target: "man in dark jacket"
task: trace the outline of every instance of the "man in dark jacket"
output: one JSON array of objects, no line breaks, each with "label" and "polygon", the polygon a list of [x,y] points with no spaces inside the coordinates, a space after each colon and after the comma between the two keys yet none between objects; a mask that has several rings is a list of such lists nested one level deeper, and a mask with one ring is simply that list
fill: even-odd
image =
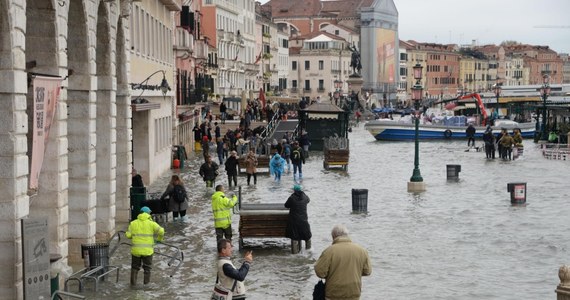
[{"label": "man in dark jacket", "polygon": [[485,144],[485,148],[486,158],[491,159],[495,159],[495,138],[492,132],[492,130],[491,126],[488,126],[484,134],[483,135],[483,139]]},{"label": "man in dark jacket", "polygon": [[196,123],[193,129],[195,146],[194,150],[197,151],[201,150],[202,134],[202,132],[197,123]]},{"label": "man in dark jacket", "polygon": [[475,126],[474,128],[473,124],[469,124],[466,130],[466,135],[468,139],[468,147],[471,146],[475,146],[475,141],[474,137],[476,132]]},{"label": "man in dark jacket", "polygon": [[[303,151],[299,145],[298,142],[294,142],[291,153],[290,159],[293,166],[294,177],[294,181],[301,180],[302,178],[302,164],[306,163],[305,162],[305,159]],[[297,171],[299,172],[298,177],[297,176]]]},{"label": "man in dark jacket", "polygon": [[286,229],[286,237],[291,239],[292,247],[292,252],[295,254],[301,249],[301,240],[305,240],[305,249],[311,249],[311,239],[312,235],[309,222],[308,223],[307,206],[311,199],[302,191],[302,186],[296,183],[293,188],[294,192],[288,199],[284,205],[287,208],[289,208],[289,212]]},{"label": "man in dark jacket", "polygon": [[213,163],[211,156],[206,156],[206,162],[202,164],[199,170],[199,174],[207,184],[207,187],[213,187],[217,176],[218,166],[214,161]]},{"label": "man in dark jacket", "polygon": [[226,105],[222,100],[222,104],[221,102],[219,109],[221,116],[221,123],[224,124],[227,117],[227,109]]},{"label": "man in dark jacket", "polygon": [[237,182],[238,164],[239,164],[236,151],[231,151],[230,155],[227,159],[225,163],[225,169],[227,173],[228,179],[228,184],[231,189],[232,186],[232,180],[234,184],[237,188]]}]

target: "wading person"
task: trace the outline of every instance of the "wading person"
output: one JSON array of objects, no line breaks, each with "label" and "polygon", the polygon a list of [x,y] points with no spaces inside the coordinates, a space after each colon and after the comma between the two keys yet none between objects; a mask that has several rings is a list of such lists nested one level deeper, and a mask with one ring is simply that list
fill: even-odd
[{"label": "wading person", "polygon": [[246,289],[243,282],[247,275],[251,264],[253,260],[252,251],[247,251],[244,256],[244,261],[239,269],[236,269],[231,260],[232,252],[233,248],[230,240],[224,239],[220,239],[217,243],[218,258],[217,269],[217,276],[216,283],[220,282],[225,289],[232,290],[232,299],[246,299]]},{"label": "wading person", "polygon": [[172,175],[171,179],[165,191],[162,195],[160,199],[161,203],[168,195],[168,208],[173,214],[173,219],[174,221],[178,220],[186,222],[188,219],[186,215],[186,211],[188,208],[188,199],[186,191],[184,185],[182,181],[178,175]]},{"label": "wading person", "polygon": [[218,165],[214,162],[213,162],[211,157],[210,156],[206,156],[206,162],[202,164],[199,170],[199,174],[203,179],[206,183],[207,188],[208,187],[213,187],[218,173]]},{"label": "wading person", "polygon": [[132,240],[131,253],[132,257],[131,272],[131,277],[130,281],[131,285],[136,285],[138,273],[141,267],[144,269],[144,285],[148,284],[150,280],[155,239],[159,242],[163,241],[164,234],[164,230],[162,227],[152,220],[151,211],[148,207],[144,206],[141,209],[137,219],[131,222],[125,234],[126,237]]},{"label": "wading person", "polygon": [[228,183],[230,190],[232,187],[232,182],[235,187],[237,187],[237,183],[238,167],[239,164],[236,151],[231,151],[230,155],[227,159],[225,163],[225,168],[228,178]]},{"label": "wading person", "polygon": [[325,295],[327,299],[331,300],[344,299],[360,299],[362,284],[361,277],[371,275],[372,269],[370,259],[367,250],[360,246],[352,242],[348,235],[348,231],[346,227],[342,225],[336,225],[332,230],[333,243],[322,252],[314,267],[316,275],[320,278],[326,279]]},{"label": "wading person", "polygon": [[466,135],[468,139],[468,147],[473,146],[474,148],[475,144],[475,136],[476,130],[473,124],[469,124],[466,130]]},{"label": "wading person", "polygon": [[232,212],[232,208],[237,204],[238,200],[235,194],[231,199],[225,196],[224,189],[222,185],[217,185],[216,190],[212,196],[212,201],[211,205],[214,218],[215,231],[216,235],[216,240],[219,240],[223,238],[231,240],[232,236],[231,217]]},{"label": "wading person", "polygon": [[281,176],[284,170],[286,163],[286,161],[277,153],[275,153],[271,159],[269,163],[270,167],[270,174],[274,175],[274,177],[275,181],[280,182]]},{"label": "wading person", "polygon": [[299,242],[299,250],[300,248],[301,239],[305,241],[305,249],[311,249],[311,239],[312,235],[307,213],[307,206],[310,201],[309,197],[303,192],[301,185],[295,184],[293,188],[294,192],[288,199],[284,205],[287,208],[289,208],[289,212],[286,227],[286,237],[291,239],[292,249],[295,254],[295,244]]},{"label": "wading person", "polygon": [[254,182],[254,185],[258,184],[257,183],[257,170],[256,168],[258,164],[258,161],[256,156],[253,150],[250,150],[246,158],[245,164],[246,168],[247,180],[247,185],[250,185],[250,180],[253,175]]},{"label": "wading person", "polygon": [[[298,143],[299,142],[294,142],[291,154],[291,162],[293,166],[293,175],[294,181],[296,181],[301,180],[303,176],[302,173],[302,166],[305,162],[305,158],[303,152]],[[298,171],[298,176],[297,174]]]},{"label": "wading person", "polygon": [[484,145],[485,143],[485,148],[486,158],[491,159],[495,159],[495,136],[493,135],[491,126],[487,126],[487,128],[483,135]]}]

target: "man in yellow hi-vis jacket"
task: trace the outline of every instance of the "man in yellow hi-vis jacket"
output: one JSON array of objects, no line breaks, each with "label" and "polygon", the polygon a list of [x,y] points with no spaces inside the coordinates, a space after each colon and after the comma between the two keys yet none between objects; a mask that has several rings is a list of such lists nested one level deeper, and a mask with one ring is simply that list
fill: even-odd
[{"label": "man in yellow hi-vis jacket", "polygon": [[222,185],[216,185],[216,192],[212,196],[212,208],[214,219],[216,235],[216,240],[219,240],[223,238],[227,239],[231,241],[232,236],[231,219],[232,209],[237,203],[237,197],[235,194],[231,199],[226,197],[224,193],[224,189]]},{"label": "man in yellow hi-vis jacket", "polygon": [[131,222],[126,233],[126,237],[132,240],[131,255],[132,253],[131,276],[131,285],[136,285],[138,272],[142,266],[144,270],[144,284],[148,284],[150,281],[150,277],[152,265],[152,259],[154,252],[154,248],[153,248],[155,241],[162,242],[164,235],[164,229],[153,220],[150,214],[151,210],[146,205],[140,209],[141,212],[136,219]]}]

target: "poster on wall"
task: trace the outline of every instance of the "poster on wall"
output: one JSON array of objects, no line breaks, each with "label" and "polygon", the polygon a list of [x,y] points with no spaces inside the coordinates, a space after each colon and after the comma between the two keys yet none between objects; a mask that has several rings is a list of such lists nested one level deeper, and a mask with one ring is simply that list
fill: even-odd
[{"label": "poster on wall", "polygon": [[49,241],[48,222],[46,217],[21,219],[22,239],[23,271],[24,291],[24,299],[50,299],[51,289]]},{"label": "poster on wall", "polygon": [[61,77],[53,77],[39,76],[35,75],[32,82],[33,88],[33,109],[32,116],[33,120],[32,139],[32,153],[29,183],[29,190],[37,190],[38,186],[39,176],[47,146],[48,138],[50,129],[55,113],[57,103],[59,99],[61,81]]},{"label": "poster on wall", "polygon": [[376,31],[376,44],[378,67],[378,71],[376,79],[377,83],[395,83],[396,69],[395,70],[396,64],[397,51],[396,46],[396,32],[392,30],[378,28]]}]

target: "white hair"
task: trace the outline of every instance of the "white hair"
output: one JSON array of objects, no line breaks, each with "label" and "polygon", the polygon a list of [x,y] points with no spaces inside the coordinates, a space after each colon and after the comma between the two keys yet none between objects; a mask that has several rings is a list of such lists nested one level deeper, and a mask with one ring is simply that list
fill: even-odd
[{"label": "white hair", "polygon": [[331,233],[333,240],[338,237],[343,236],[348,236],[349,232],[345,225],[338,224],[340,225],[335,225],[332,230]]}]

